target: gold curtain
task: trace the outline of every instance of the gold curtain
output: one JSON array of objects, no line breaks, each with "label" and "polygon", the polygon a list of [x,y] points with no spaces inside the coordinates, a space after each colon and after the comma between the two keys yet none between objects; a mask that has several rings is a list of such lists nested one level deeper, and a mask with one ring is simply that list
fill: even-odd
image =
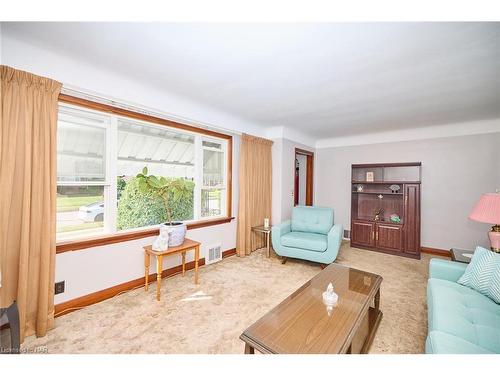
[{"label": "gold curtain", "polygon": [[8,306],[16,299],[20,314],[21,340],[34,333],[42,337],[53,326],[54,316],[54,295],[56,180],[56,132],[58,101],[61,84],[55,81],[5,66],[0,66],[1,79],[0,154],[0,177],[1,183],[0,206],[0,267],[2,277],[0,291],[0,307]]},{"label": "gold curtain", "polygon": [[269,140],[244,134],[241,138],[240,160],[239,171],[239,198],[238,213],[237,236],[237,256],[243,256],[248,255],[263,243],[256,238],[253,242],[251,237],[256,235],[251,232],[251,226],[263,225],[263,219],[271,217],[272,175],[272,162],[271,149],[273,142]]}]

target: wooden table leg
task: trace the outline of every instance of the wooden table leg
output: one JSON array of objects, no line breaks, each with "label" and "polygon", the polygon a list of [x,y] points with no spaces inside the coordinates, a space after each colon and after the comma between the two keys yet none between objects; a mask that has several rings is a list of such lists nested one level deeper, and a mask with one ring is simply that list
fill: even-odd
[{"label": "wooden table leg", "polygon": [[144,256],[145,275],[145,291],[148,291],[149,287],[149,275],[150,259],[150,255],[146,250]]},{"label": "wooden table leg", "polygon": [[184,250],[182,253],[182,274],[184,277],[185,273],[185,261],[186,253]]},{"label": "wooden table leg", "polygon": [[380,289],[378,289],[376,294],[374,298],[374,303],[375,311],[378,313],[380,305]]},{"label": "wooden table leg", "polygon": [[270,258],[270,233],[266,233],[266,240],[267,254],[267,258]]},{"label": "wooden table leg", "polygon": [[157,260],[157,301],[160,301],[161,290],[161,286],[162,266],[162,255],[158,255],[156,256]]},{"label": "wooden table leg", "polygon": [[245,343],[245,349],[244,353],[247,354],[254,354],[254,348],[247,343]]},{"label": "wooden table leg", "polygon": [[198,275],[199,257],[199,251],[200,253],[199,244],[195,249],[195,284],[198,284]]}]

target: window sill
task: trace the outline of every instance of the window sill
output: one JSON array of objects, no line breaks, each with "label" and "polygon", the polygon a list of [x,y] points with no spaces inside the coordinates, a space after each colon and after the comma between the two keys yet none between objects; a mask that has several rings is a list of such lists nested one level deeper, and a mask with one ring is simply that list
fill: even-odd
[{"label": "window sill", "polygon": [[[116,243],[124,242],[141,238],[158,235],[160,230],[157,228],[152,228],[143,230],[133,231],[123,233],[109,234],[80,239],[65,241],[61,241],[56,244],[56,254],[58,254],[70,251],[81,250],[93,247]],[[226,217],[220,218],[192,222],[187,224],[187,229],[189,230],[211,226],[228,223],[234,219],[234,217]]]}]

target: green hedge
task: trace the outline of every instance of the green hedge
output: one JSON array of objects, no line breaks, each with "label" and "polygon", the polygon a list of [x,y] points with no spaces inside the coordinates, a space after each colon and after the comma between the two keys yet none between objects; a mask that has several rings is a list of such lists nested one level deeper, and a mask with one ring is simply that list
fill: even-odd
[{"label": "green hedge", "polygon": [[[118,205],[118,209],[117,226],[119,230],[136,228],[166,222],[166,211],[160,198],[154,197],[149,193],[143,193],[139,191],[137,178],[135,177],[128,181],[122,190]],[[180,200],[172,205],[172,218],[176,221],[181,221],[193,219],[194,215],[194,182],[187,181],[188,186],[192,193],[189,198]]]}]

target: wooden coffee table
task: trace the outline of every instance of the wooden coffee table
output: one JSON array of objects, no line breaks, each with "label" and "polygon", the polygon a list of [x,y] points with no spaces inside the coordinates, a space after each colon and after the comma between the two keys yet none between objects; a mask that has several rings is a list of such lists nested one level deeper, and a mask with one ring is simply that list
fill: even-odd
[{"label": "wooden coffee table", "polygon": [[[263,353],[283,354],[330,353],[367,353],[383,314],[379,309],[381,276],[335,264],[331,264],[243,332],[239,339],[245,341],[245,354],[253,354],[255,349]],[[331,281],[334,286],[335,291],[339,296],[338,304],[329,312],[321,296]]]}]

